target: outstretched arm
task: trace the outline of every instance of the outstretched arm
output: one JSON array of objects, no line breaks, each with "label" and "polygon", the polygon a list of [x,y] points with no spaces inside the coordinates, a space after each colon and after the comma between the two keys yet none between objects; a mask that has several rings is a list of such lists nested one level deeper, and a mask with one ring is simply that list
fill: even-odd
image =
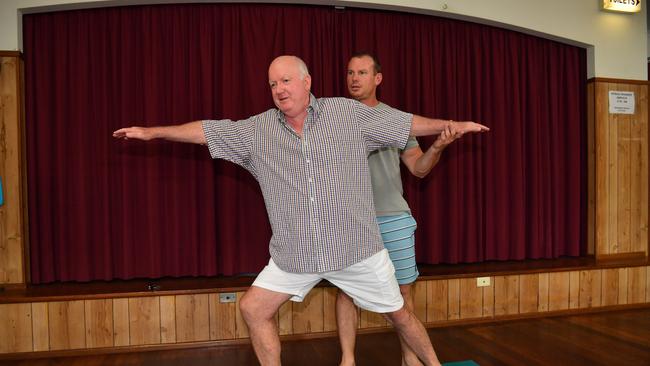
[{"label": "outstretched arm", "polygon": [[457,132],[461,134],[461,135],[468,132],[484,132],[489,131],[489,128],[483,125],[469,121],[463,122],[447,120],[433,119],[415,115],[413,117],[410,133],[411,136],[422,136],[439,134],[447,127],[453,125]]},{"label": "outstretched arm", "polygon": [[162,139],[181,142],[200,144],[206,144],[206,139],[203,130],[201,121],[195,121],[180,125],[149,127],[129,127],[120,129],[113,132],[113,137],[124,139],[136,139],[148,141],[154,139]]},{"label": "outstretched arm", "polygon": [[421,149],[418,147],[406,150],[401,154],[401,160],[407,167],[412,174],[420,178],[422,178],[426,176],[438,162],[444,149],[455,140],[463,136],[454,128],[456,124],[449,124],[440,134],[433,144],[423,153]]}]

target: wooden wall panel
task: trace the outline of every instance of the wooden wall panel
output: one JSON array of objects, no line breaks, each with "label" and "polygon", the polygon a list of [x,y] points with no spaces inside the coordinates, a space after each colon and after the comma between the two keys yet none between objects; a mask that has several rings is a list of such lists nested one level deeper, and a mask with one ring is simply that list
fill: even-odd
[{"label": "wooden wall panel", "polygon": [[646,302],[650,303],[650,266],[649,266],[647,267],[646,268]]},{"label": "wooden wall panel", "polygon": [[236,336],[236,302],[226,303],[221,303],[219,299],[219,294],[209,294],[210,327],[210,340],[217,340],[234,339]]},{"label": "wooden wall panel", "polygon": [[464,278],[460,280],[460,319],[483,317],[483,289],[477,286],[477,278]]},{"label": "wooden wall panel", "polygon": [[325,332],[332,331],[336,331],[337,327],[336,322],[336,307],[335,307],[338,289],[332,287],[323,288],[323,309],[324,313],[323,320],[323,329]]},{"label": "wooden wall panel", "polygon": [[179,342],[202,341],[209,340],[209,306],[207,294],[198,294],[194,295],[182,295],[176,296],[176,310],[177,340]]},{"label": "wooden wall panel", "polygon": [[130,344],[129,313],[129,306],[128,299],[124,298],[115,298],[113,301],[113,337],[115,346],[127,346]]},{"label": "wooden wall panel", "polygon": [[[631,251],[630,227],[631,227],[631,194],[630,190],[631,166],[630,148],[631,132],[630,126],[632,118],[630,115],[618,114],[620,115],[612,115],[614,125],[610,124],[610,130],[616,130],[616,139],[611,141],[615,148],[616,158],[615,162],[616,196],[616,212],[617,226],[615,231],[616,239],[616,246],[612,251],[618,253],[627,253]],[[621,84],[616,84],[615,89],[621,91],[633,91],[629,86]]]},{"label": "wooden wall panel", "polygon": [[160,296],[160,321],[161,343],[173,343],[177,342],[177,319],[176,296]]},{"label": "wooden wall panel", "polygon": [[646,267],[633,267],[628,269],[628,304],[634,304],[641,303],[645,302],[646,294],[645,295],[646,283]]},{"label": "wooden wall panel", "polygon": [[[606,172],[608,206],[607,207],[607,220],[606,225],[608,225],[607,247],[607,253],[612,254],[620,253],[617,237],[617,230],[619,225],[618,214],[618,187],[619,183],[618,174],[618,143],[618,115],[608,116],[606,121],[607,139],[607,145],[602,147],[607,150],[607,161],[608,163]],[[608,97],[607,91],[611,89],[616,90],[615,84],[608,84],[605,94],[606,101]]]},{"label": "wooden wall panel", "polygon": [[427,311],[426,322],[432,322],[443,321],[448,319],[448,280],[431,280],[427,282]]},{"label": "wooden wall panel", "polygon": [[[589,175],[590,181],[594,181],[594,187],[588,186],[589,196],[595,198],[592,206],[590,197],[588,205],[588,214],[595,217],[593,223],[588,219],[589,231],[593,224],[596,256],[600,257],[616,253],[648,252],[648,85],[638,83],[593,81],[588,88],[589,107],[593,112],[593,117],[589,115],[589,122],[593,124],[593,133],[588,131],[588,138],[593,137],[593,146],[589,144],[590,150],[588,160],[589,167],[593,167],[594,176]],[[635,93],[635,114],[610,114],[608,96],[610,91],[630,91]],[[591,158],[592,152],[594,156],[592,162]]]},{"label": "wooden wall panel", "polygon": [[532,313],[538,311],[539,301],[538,302],[539,292],[539,275],[537,274],[519,275],[519,313]]},{"label": "wooden wall panel", "polygon": [[85,321],[85,309],[83,300],[73,301],[51,302],[48,305],[48,313],[50,348],[52,350],[62,350],[86,348]]},{"label": "wooden wall panel", "polygon": [[359,328],[363,329],[366,328],[373,328],[384,327],[387,325],[387,321],[382,314],[369,311],[361,309],[359,312]]},{"label": "wooden wall panel", "polygon": [[580,300],[580,271],[570,271],[569,274],[569,309],[575,309],[579,308],[580,304],[579,300]]},{"label": "wooden wall panel", "polygon": [[160,298],[156,296],[152,297],[128,298],[129,317],[130,345],[136,345],[157,344],[161,343],[160,314]]},{"label": "wooden wall panel", "polygon": [[491,276],[490,281],[490,286],[483,287],[483,309],[482,313],[484,317],[494,317],[494,308],[495,304],[494,301],[495,289],[494,282],[495,278]]},{"label": "wooden wall panel", "polygon": [[618,304],[627,304],[628,294],[628,272],[627,268],[618,268],[619,283],[618,287],[619,291],[618,300]]},{"label": "wooden wall panel", "polygon": [[411,291],[413,302],[413,312],[418,319],[422,322],[426,322],[427,314],[427,283],[424,281],[417,281],[411,285]]},{"label": "wooden wall panel", "polygon": [[33,351],[49,351],[49,332],[48,309],[48,302],[40,302],[38,303],[32,303],[32,321],[33,343]]},{"label": "wooden wall panel", "polygon": [[549,273],[540,273],[538,276],[538,305],[537,312],[543,312],[548,311],[549,307]]},{"label": "wooden wall panel", "polygon": [[87,348],[110,347],[114,346],[113,335],[113,303],[112,299],[100,299],[96,300],[84,300],[86,345]]},{"label": "wooden wall panel", "polygon": [[630,164],[631,174],[630,181],[631,203],[630,211],[631,221],[630,227],[631,233],[631,246],[630,251],[635,252],[648,252],[648,189],[649,183],[648,178],[649,166],[648,155],[649,157],[648,146],[648,85],[635,85],[634,89],[636,97],[636,101],[639,111],[635,117],[631,119],[630,154]]},{"label": "wooden wall panel", "polygon": [[24,304],[0,304],[0,353],[7,353],[32,351],[32,329],[31,304],[26,303]]},{"label": "wooden wall panel", "polygon": [[23,208],[24,204],[23,199],[21,167],[22,152],[21,131],[20,126],[21,122],[20,91],[21,79],[20,75],[22,64],[20,58],[16,56],[1,56],[0,61],[0,121],[0,170],[0,175],[2,179],[5,203],[0,208],[0,284],[25,284],[25,276],[23,254],[25,233],[23,233]]},{"label": "wooden wall panel", "polygon": [[322,288],[315,288],[306,296],[303,302],[292,302],[292,309],[293,334],[299,334],[323,331],[323,293]]},{"label": "wooden wall panel", "polygon": [[448,279],[448,312],[447,319],[451,320],[460,319],[460,279]]},{"label": "wooden wall panel", "polygon": [[602,297],[601,302],[602,306],[617,305],[619,300],[618,301],[619,289],[619,269],[602,269]]},{"label": "wooden wall panel", "polygon": [[495,316],[515,314],[519,313],[519,276],[515,275],[510,276],[495,276]]},{"label": "wooden wall panel", "polygon": [[581,271],[580,274],[579,307],[584,308],[598,307],[601,306],[601,280],[602,282],[601,270],[589,270],[585,271]]},{"label": "wooden wall panel", "polygon": [[554,311],[569,309],[570,283],[570,272],[554,272],[549,274],[549,311]]}]

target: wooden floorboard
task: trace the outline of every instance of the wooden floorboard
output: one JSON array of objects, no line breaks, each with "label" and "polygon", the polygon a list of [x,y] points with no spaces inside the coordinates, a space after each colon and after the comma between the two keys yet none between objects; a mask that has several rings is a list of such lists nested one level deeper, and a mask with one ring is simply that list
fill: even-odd
[{"label": "wooden floorboard", "polygon": [[[650,308],[580,315],[531,319],[428,329],[429,334],[439,356],[443,362],[473,360],[482,366],[521,365],[635,365],[650,365]],[[211,365],[257,365],[251,345],[210,347],[193,349],[85,356],[0,361],[0,365],[13,366],[44,366],[63,365],[78,366],[123,365],[163,366],[190,365],[194,366]],[[283,342],[283,364],[316,366],[327,365],[337,365],[340,355],[337,339],[332,338]],[[358,337],[357,353],[358,365],[391,366],[400,364],[399,343],[395,333],[364,334]]]}]

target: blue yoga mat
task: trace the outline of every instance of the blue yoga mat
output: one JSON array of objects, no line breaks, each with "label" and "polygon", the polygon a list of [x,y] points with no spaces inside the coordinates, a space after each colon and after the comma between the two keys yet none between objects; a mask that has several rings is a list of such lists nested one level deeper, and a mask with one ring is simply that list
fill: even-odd
[{"label": "blue yoga mat", "polygon": [[3,203],[3,196],[2,181],[0,177],[0,179],[0,207]]},{"label": "blue yoga mat", "polygon": [[481,366],[475,362],[470,360],[465,360],[467,361],[462,361],[443,363],[443,366]]}]

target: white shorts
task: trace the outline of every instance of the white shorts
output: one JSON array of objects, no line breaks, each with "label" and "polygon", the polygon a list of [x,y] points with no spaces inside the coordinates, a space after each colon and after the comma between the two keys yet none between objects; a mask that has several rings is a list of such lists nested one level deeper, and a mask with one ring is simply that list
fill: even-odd
[{"label": "white shorts", "polygon": [[396,311],[403,307],[403,299],[400,293],[399,286],[395,278],[395,270],[392,262],[389,257],[388,253],[385,249],[360,262],[340,270],[320,273],[291,273],[281,270],[271,258],[269,262],[251,285],[273,291],[292,295],[291,300],[297,302],[302,302],[307,293],[322,279],[326,279],[350,296],[358,307],[378,313],[384,313]]}]

